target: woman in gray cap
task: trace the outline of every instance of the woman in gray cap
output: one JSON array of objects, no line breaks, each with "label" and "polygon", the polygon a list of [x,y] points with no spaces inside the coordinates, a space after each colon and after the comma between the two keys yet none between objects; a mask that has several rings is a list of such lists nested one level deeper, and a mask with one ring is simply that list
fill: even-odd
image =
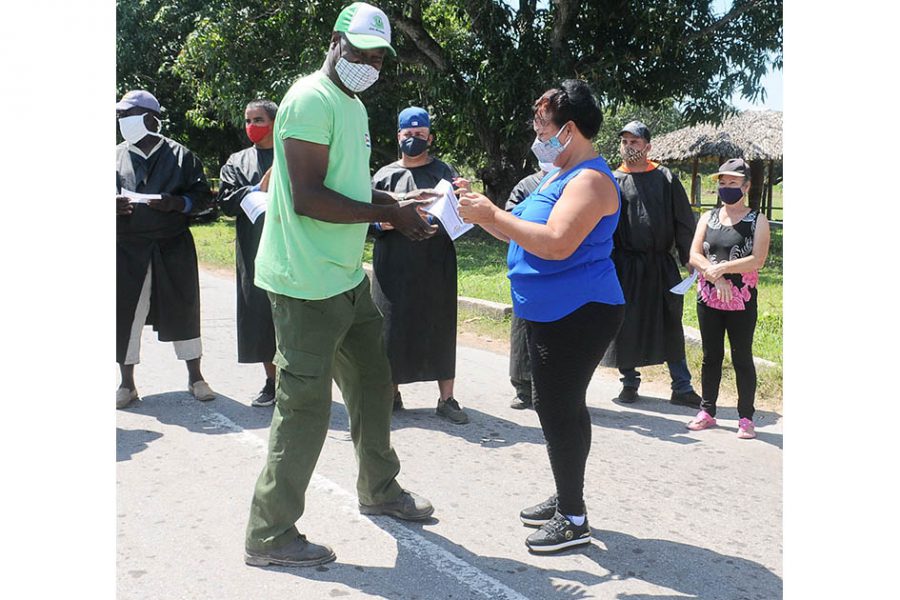
[{"label": "woman in gray cap", "polygon": [[752,345],[757,319],[757,294],[758,272],[766,262],[771,233],[766,217],[757,210],[752,209],[744,202],[750,187],[750,167],[741,159],[732,159],[722,164],[714,177],[718,178],[718,195],[723,205],[701,215],[692,243],[690,264],[699,271],[697,312],[703,347],[701,410],[687,425],[689,429],[697,431],[716,426],[716,403],[721,379],[724,354],[724,336],[728,333],[738,392],[738,437],[744,439],[756,438],[753,421],[756,379]]}]

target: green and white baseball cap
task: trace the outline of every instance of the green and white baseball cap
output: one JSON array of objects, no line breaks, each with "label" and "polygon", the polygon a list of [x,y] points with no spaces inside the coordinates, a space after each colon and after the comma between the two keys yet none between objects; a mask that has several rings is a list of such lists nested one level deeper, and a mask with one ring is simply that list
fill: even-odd
[{"label": "green and white baseball cap", "polygon": [[396,56],[396,52],[391,45],[391,28],[386,14],[378,8],[367,3],[361,2],[355,2],[342,10],[337,19],[333,31],[344,32],[349,42],[357,48],[366,50],[378,48],[386,48],[392,55]]}]

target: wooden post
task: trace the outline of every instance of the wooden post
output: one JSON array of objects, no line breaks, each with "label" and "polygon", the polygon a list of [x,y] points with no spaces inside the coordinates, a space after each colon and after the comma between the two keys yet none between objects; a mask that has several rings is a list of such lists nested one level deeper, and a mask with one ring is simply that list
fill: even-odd
[{"label": "wooden post", "polygon": [[767,185],[768,197],[768,201],[766,215],[768,220],[772,221],[773,199],[773,187],[774,165],[774,161],[770,159],[768,167]]},{"label": "wooden post", "polygon": [[751,209],[760,210],[760,202],[764,186],[765,168],[763,161],[759,160],[754,160],[749,162],[751,169],[751,186],[749,196],[749,205]]},{"label": "wooden post", "polygon": [[697,178],[698,168],[698,157],[695,156],[693,160],[692,170],[691,193],[691,202],[699,208],[701,203],[701,194],[702,186],[700,186]]},{"label": "wooden post", "polygon": [[[722,206],[722,202],[717,193],[716,195],[716,205],[714,206],[718,207]],[[717,167],[723,164],[724,162],[723,157],[718,155],[717,160]]]}]

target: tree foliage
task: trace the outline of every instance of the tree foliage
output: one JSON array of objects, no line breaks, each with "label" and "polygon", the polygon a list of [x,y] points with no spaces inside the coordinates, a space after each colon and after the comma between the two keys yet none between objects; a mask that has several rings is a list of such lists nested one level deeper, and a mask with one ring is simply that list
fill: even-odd
[{"label": "tree foliage", "polygon": [[[535,167],[529,149],[534,136],[529,124],[532,101],[563,78],[580,77],[590,82],[609,115],[622,116],[622,123],[605,124],[613,130],[632,117],[634,107],[645,107],[670,116],[673,100],[679,103],[685,121],[718,120],[733,111],[728,101],[737,90],[751,100],[761,96],[760,80],[769,66],[782,67],[782,0],[735,0],[727,14],[716,14],[713,0],[550,0],[519,0],[517,9],[502,0],[375,0],[390,17],[399,59],[387,61],[380,81],[363,96],[370,115],[375,168],[397,157],[395,129],[397,111],[411,104],[425,105],[432,113],[437,150],[450,162],[477,172],[490,196],[500,203],[517,180]],[[119,13],[139,12],[141,16],[119,21],[119,87],[142,81],[152,90],[152,73],[163,74],[167,87],[177,75],[178,85],[164,88],[186,119],[184,130],[237,130],[245,102],[260,95],[279,100],[295,78],[321,67],[333,24],[345,2],[320,2],[308,0],[214,0],[210,2],[143,1],[119,3]],[[148,38],[133,35],[131,28],[149,25]]]}]

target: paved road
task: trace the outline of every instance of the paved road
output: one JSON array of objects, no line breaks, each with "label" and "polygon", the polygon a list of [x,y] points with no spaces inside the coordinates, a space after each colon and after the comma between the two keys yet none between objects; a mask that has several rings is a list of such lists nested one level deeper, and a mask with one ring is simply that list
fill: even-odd
[{"label": "paved road", "polygon": [[699,598],[706,600],[773,599],[782,597],[782,426],[776,415],[762,413],[758,440],[737,440],[735,409],[720,409],[720,429],[693,434],[683,427],[693,412],[652,398],[624,408],[611,402],[619,387],[615,379],[596,376],[587,395],[594,426],[585,491],[594,540],[591,546],[555,556],[531,556],[523,545],[528,530],[517,519],[519,508],[544,499],[554,488],[536,414],[508,409],[507,356],[467,347],[458,348],[457,395],[472,420],[467,426],[450,425],[433,415],[438,391],[435,383],[403,386],[406,411],[395,417],[392,441],[403,463],[399,483],[431,499],[436,508],[432,521],[414,525],[383,517],[363,517],[356,511],[354,460],[346,412],[335,387],[330,429],[299,527],[311,539],[332,545],[338,562],[307,569],[247,567],[242,562],[243,537],[251,491],[264,460],[271,410],[248,405],[263,381],[261,366],[236,364],[233,279],[202,271],[204,375],[221,397],[203,405],[186,393],[186,372],[169,345],[157,342],[150,328],[145,329],[142,359],[135,376],[143,401],[117,413],[117,586],[120,599],[386,598],[391,599],[652,599]]}]

